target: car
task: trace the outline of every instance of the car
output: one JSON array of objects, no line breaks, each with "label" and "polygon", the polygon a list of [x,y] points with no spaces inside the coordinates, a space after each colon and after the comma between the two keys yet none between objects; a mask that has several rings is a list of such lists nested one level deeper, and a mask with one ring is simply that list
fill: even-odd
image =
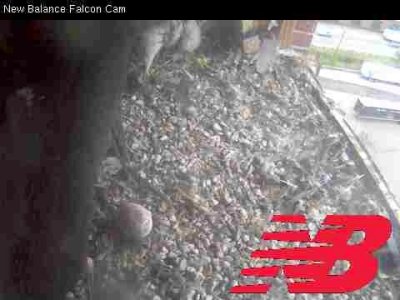
[{"label": "car", "polygon": [[334,35],[334,30],[332,30],[332,27],[324,25],[325,24],[318,24],[317,28],[316,29],[316,33],[318,36],[330,38]]},{"label": "car", "polygon": [[400,47],[400,24],[398,23],[394,24],[392,24],[386,28],[383,32],[383,38],[389,42],[392,46],[395,46]]},{"label": "car", "polygon": [[379,63],[365,61],[362,65],[360,71],[362,77],[369,80],[374,81],[379,81],[394,84],[400,84],[400,68]]}]

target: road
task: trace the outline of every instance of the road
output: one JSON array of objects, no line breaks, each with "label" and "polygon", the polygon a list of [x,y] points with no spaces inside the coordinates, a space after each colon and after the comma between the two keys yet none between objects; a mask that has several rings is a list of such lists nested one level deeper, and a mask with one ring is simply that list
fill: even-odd
[{"label": "road", "polygon": [[[389,43],[384,40],[381,33],[339,25],[319,22],[316,29],[312,42],[312,46],[336,49],[340,42],[340,49],[382,56],[392,57],[396,57],[396,52],[400,49],[389,45]],[[322,33],[330,31],[331,33],[331,37],[321,36],[316,33]]]},{"label": "road", "polygon": [[[353,109],[356,100],[358,96],[369,97],[373,94],[375,100],[388,99],[386,90],[390,90],[391,95],[395,96],[389,100],[400,99],[400,91],[398,86],[394,87],[388,84],[382,84],[378,86],[381,90],[377,89],[376,83],[365,80],[367,82],[362,82],[358,80],[353,81],[350,79],[355,78],[352,74],[341,74],[340,71],[335,71],[336,79],[336,85],[334,86],[325,83],[334,80],[327,75],[332,75],[329,70],[321,71],[321,82],[324,88],[325,95],[335,103],[336,108],[347,122],[360,139],[369,153],[382,175],[388,184],[389,188],[399,202],[400,200],[400,161],[400,125],[393,122],[358,119],[355,115]],[[331,89],[332,87],[336,90]]]},{"label": "road", "polygon": [[362,78],[359,71],[344,71],[340,70],[323,68],[320,71],[319,75],[321,83],[328,89],[337,90],[368,97],[377,98],[382,98],[390,100],[400,100],[400,86],[386,83],[382,82],[375,82]]}]

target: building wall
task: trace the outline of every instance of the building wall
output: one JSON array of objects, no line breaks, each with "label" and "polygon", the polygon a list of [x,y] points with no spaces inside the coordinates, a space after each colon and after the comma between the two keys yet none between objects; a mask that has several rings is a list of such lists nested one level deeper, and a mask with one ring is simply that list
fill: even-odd
[{"label": "building wall", "polygon": [[297,20],[292,35],[292,43],[291,41],[292,46],[302,48],[307,48],[310,46],[313,36],[315,30],[317,25],[317,20]]}]

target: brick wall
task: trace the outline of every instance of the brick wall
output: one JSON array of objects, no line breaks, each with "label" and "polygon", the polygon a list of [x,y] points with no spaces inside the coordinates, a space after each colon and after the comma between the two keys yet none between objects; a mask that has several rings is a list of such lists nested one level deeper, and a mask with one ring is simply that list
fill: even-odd
[{"label": "brick wall", "polygon": [[297,20],[296,25],[292,34],[292,46],[302,48],[307,48],[310,46],[313,36],[317,24],[317,20]]}]

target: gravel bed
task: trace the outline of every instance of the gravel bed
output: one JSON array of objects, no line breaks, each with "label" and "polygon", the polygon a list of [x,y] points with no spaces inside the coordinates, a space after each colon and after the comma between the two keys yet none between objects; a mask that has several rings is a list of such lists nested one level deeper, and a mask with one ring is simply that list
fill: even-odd
[{"label": "gravel bed", "polygon": [[[250,261],[251,251],[265,247],[283,246],[281,242],[260,242],[262,232],[276,227],[268,221],[271,215],[279,213],[308,215],[310,233],[315,233],[325,214],[386,214],[380,203],[380,196],[369,184],[368,174],[362,174],[344,134],[319,109],[318,102],[321,92],[318,82],[299,57],[282,54],[265,74],[257,74],[254,62],[236,53],[209,57],[194,55],[186,58],[184,63],[165,57],[151,69],[149,81],[134,92],[123,96],[122,104],[124,127],[129,155],[128,177],[121,176],[119,163],[111,160],[104,164],[97,189],[97,207],[89,240],[95,269],[80,283],[87,291],[87,283],[92,281],[90,292],[93,299],[205,299],[253,299],[255,296],[228,294],[234,284],[256,283],[256,279],[240,276],[240,270],[247,266],[265,265],[266,261]],[[116,243],[108,229],[115,219],[120,201],[130,201],[141,205],[153,213],[153,231],[140,243],[129,245]],[[289,295],[279,277],[268,295],[256,296],[260,299],[392,299],[388,283],[380,277],[361,291],[344,295]],[[77,290],[74,297],[82,299],[88,294]]]}]

